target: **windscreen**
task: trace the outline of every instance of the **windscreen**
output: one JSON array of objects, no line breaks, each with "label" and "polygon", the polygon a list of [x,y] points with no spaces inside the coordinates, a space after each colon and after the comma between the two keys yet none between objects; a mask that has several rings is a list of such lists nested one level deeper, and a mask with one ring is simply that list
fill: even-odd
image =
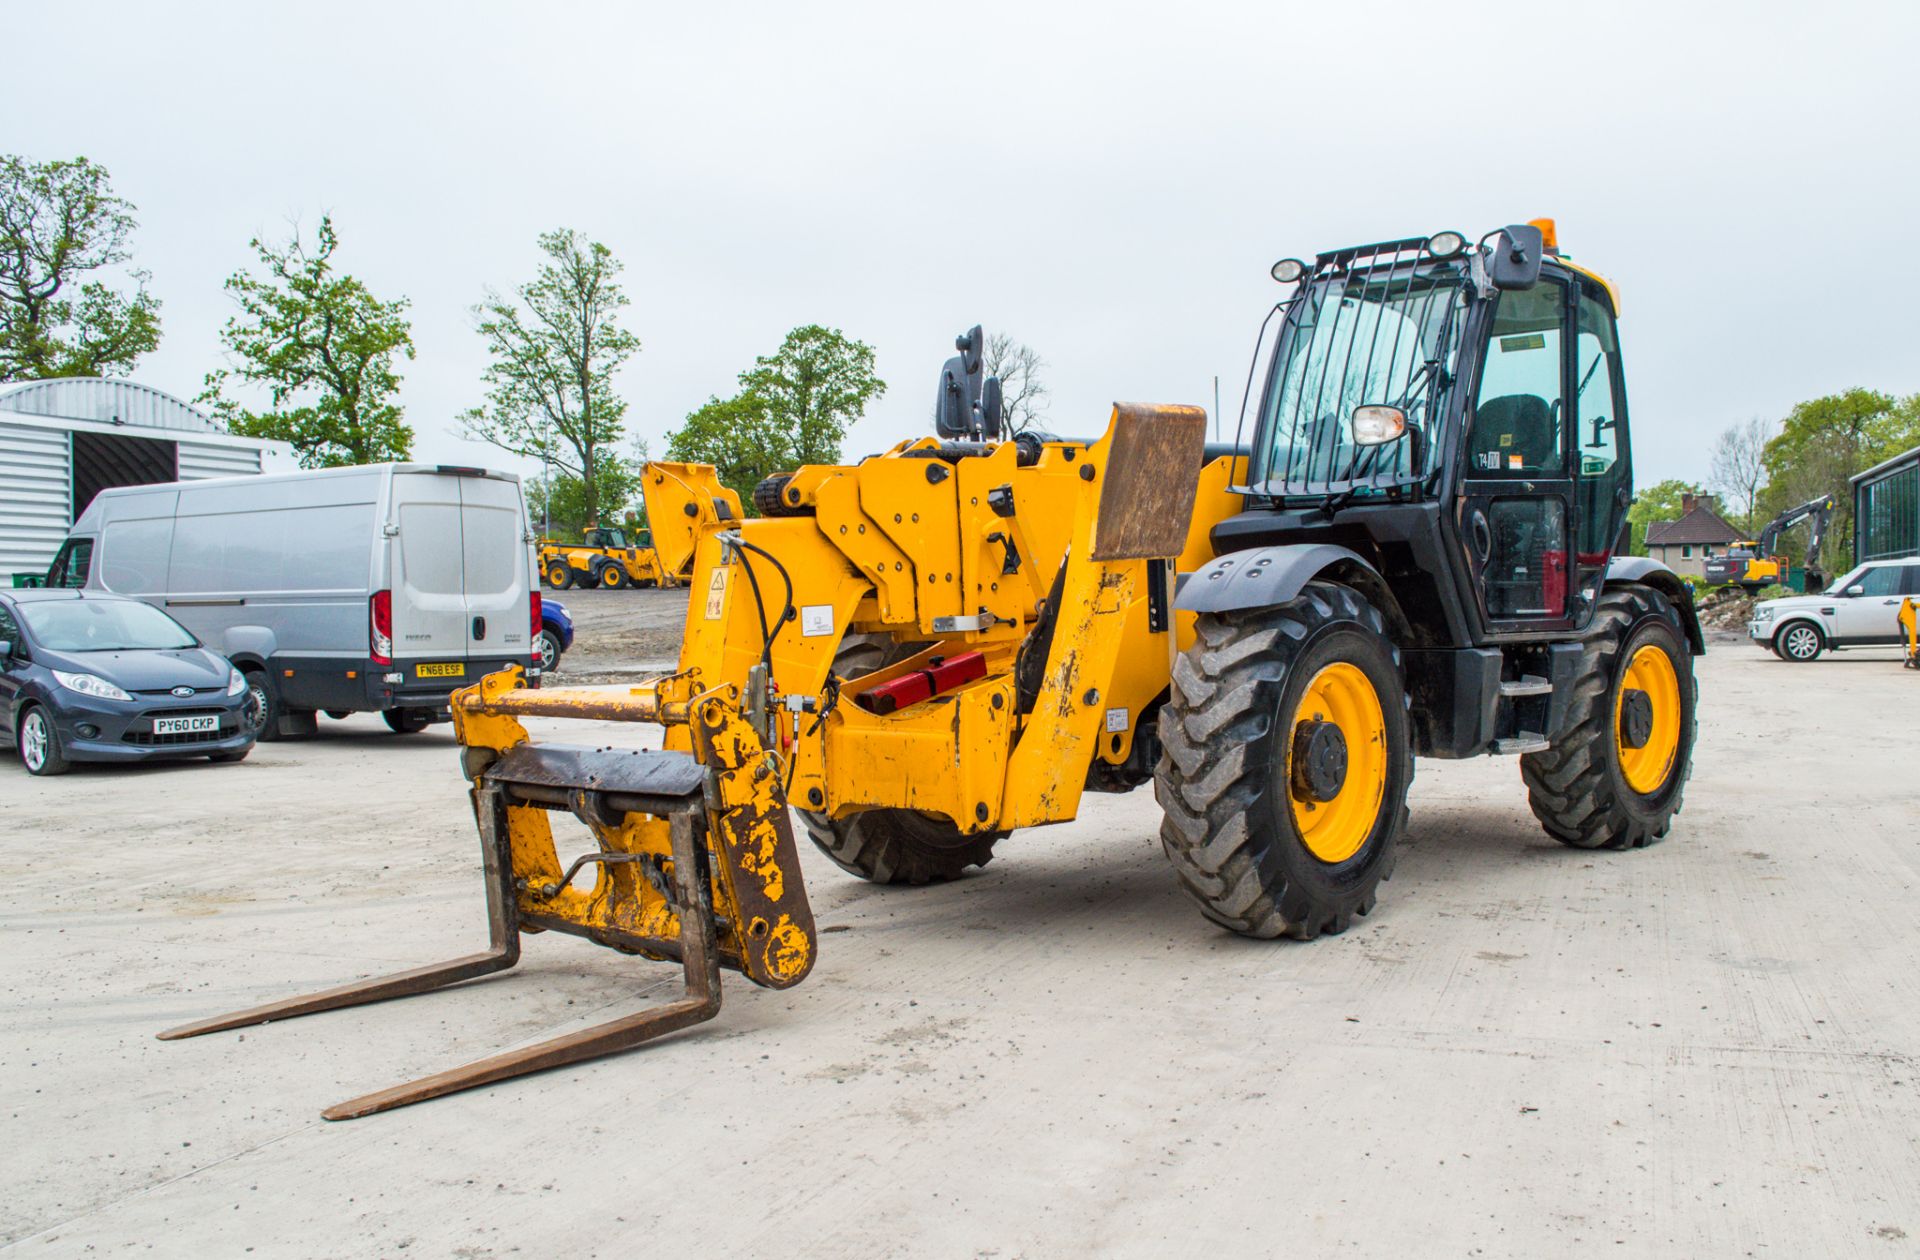
[{"label": "windscreen", "polygon": [[164,612],[139,601],[90,599],[69,601],[27,602],[20,605],[20,613],[36,644],[51,651],[70,652],[182,649],[198,646],[194,636]]},{"label": "windscreen", "polygon": [[[1441,436],[1436,430],[1445,388],[1451,383],[1466,301],[1458,268],[1445,265],[1371,267],[1362,260],[1345,272],[1317,278],[1293,301],[1277,345],[1262,410],[1253,481],[1269,494],[1316,493],[1333,488],[1366,488],[1420,477],[1429,470]],[[1370,448],[1353,443],[1350,422],[1356,408],[1369,405],[1397,407],[1405,413],[1412,436]]]}]

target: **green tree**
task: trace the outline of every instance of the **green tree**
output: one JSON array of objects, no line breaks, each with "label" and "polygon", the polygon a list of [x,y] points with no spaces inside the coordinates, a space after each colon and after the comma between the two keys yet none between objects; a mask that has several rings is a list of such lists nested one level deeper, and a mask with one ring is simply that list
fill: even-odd
[{"label": "green tree", "polygon": [[837,463],[846,428],[863,414],[867,405],[885,394],[886,384],[875,375],[875,352],[870,346],[818,325],[807,325],[791,330],[776,353],[758,358],[754,367],[742,373],[739,379],[745,390],[763,400],[768,417],[784,432],[791,452],[790,466]]},{"label": "green tree", "polygon": [[1900,400],[1881,392],[1856,388],[1797,404],[1783,422],[1780,433],[1767,443],[1763,457],[1768,478],[1759,515],[1763,520],[1784,509],[1828,493],[1834,497],[1833,516],[1826,543],[1826,559],[1850,556],[1853,527],[1850,476],[1920,442],[1920,394]]},{"label": "green tree", "polygon": [[594,511],[588,510],[585,479],[560,469],[527,480],[529,513],[536,526],[552,537],[563,540],[577,539],[581,531],[590,525],[615,523],[633,500],[640,487],[640,465],[605,447],[596,452],[595,488],[597,499]]},{"label": "green tree", "polygon": [[1706,492],[1697,484],[1677,479],[1670,479],[1642,489],[1637,493],[1627,515],[1631,526],[1632,555],[1648,555],[1646,543],[1647,526],[1657,522],[1676,520],[1683,514],[1683,495],[1703,496]]},{"label": "green tree", "polygon": [[631,303],[616,280],[623,268],[607,247],[568,229],[542,234],[538,245],[547,258],[533,281],[516,289],[517,303],[490,291],[473,313],[492,360],[483,377],[488,386],[485,404],[461,416],[466,435],[524,457],[541,460],[579,478],[585,517],[597,520],[602,512],[601,453],[615,445],[623,434],[626,405],[613,390],[612,373],[640,349],[639,339],[616,323],[620,311]]},{"label": "green tree", "polygon": [[769,474],[793,468],[806,461],[798,459],[791,441],[791,430],[774,418],[764,398],[749,390],[728,399],[710,398],[709,402],[688,415],[682,426],[668,435],[667,458],[675,461],[713,464],[721,482],[739,493],[743,506],[751,516],[753,489]]},{"label": "green tree", "polygon": [[[339,241],[330,217],[322,217],[311,249],[296,230],[286,245],[272,246],[255,237],[250,243],[265,271],[264,279],[239,270],[225,282],[242,313],[229,319],[221,334],[231,367],[208,373],[200,399],[236,434],[291,442],[304,467],[325,467],[402,460],[409,455],[413,436],[395,399],[402,381],[396,369],[396,356],[414,357],[405,298],[387,302],[375,297],[359,279],[336,270],[333,259]],[[266,389],[270,404],[265,411],[249,410],[227,392],[235,384]]]},{"label": "green tree", "polygon": [[109,376],[129,373],[138,357],[156,348],[160,338],[159,302],[146,292],[148,273],[133,270],[134,293],[129,297],[90,275],[130,260],[128,239],[136,226],[133,204],[112,194],[107,170],[83,158],[34,163],[13,155],[0,155],[0,382],[70,376]]}]

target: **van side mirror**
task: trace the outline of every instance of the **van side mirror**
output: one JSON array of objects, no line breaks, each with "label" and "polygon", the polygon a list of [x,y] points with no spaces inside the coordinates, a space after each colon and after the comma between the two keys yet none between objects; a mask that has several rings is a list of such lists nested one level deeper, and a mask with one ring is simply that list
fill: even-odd
[{"label": "van side mirror", "polygon": [[1544,257],[1544,238],[1540,228],[1529,224],[1507,226],[1500,231],[1488,263],[1488,277],[1496,288],[1503,290],[1522,290],[1531,288],[1539,281]]}]

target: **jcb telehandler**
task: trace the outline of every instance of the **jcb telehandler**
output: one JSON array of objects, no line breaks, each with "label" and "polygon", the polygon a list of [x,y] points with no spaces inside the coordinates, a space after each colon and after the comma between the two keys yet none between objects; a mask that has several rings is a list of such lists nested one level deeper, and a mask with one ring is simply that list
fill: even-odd
[{"label": "jcb telehandler", "polygon": [[674,574],[665,570],[647,530],[639,530],[630,543],[625,530],[593,526],[583,531],[581,544],[566,544],[543,538],[536,558],[548,586],[561,591],[575,586],[612,588],[674,586]]},{"label": "jcb telehandler", "polygon": [[[1368,911],[1393,867],[1416,756],[1516,755],[1532,808],[1550,835],[1578,848],[1638,848],[1666,834],[1690,770],[1699,628],[1686,585],[1656,562],[1613,555],[1631,495],[1628,426],[1613,286],[1556,250],[1543,220],[1468,240],[1455,231],[1335,251],[1272,269],[1289,291],[1270,314],[1249,380],[1252,444],[1208,452],[1199,409],[1121,404],[1097,441],[1002,434],[997,382],[982,379],[978,328],[940,374],[936,436],[845,466],[802,467],[761,488],[773,516],[742,522],[708,469],[679,464],[645,480],[650,519],[684,521],[694,576],[679,671],[626,693],[531,689],[510,669],[456,695],[453,710],[485,856],[493,943],[484,954],[173,1029],[176,1038],[420,991],[513,966],[521,933],[555,929],[684,966],[689,995],[675,1003],[341,1104],[328,1118],[356,1116],[630,1046],[714,1016],[722,966],[773,989],[800,982],[817,953],[788,808],[837,866],[881,884],[947,879],[988,860],[1016,829],[1074,819],[1083,791],[1125,792],[1154,778],[1164,847],[1178,880],[1209,919],[1255,938],[1337,933]],[[665,751],[533,743],[519,720],[534,715],[662,723]],[[593,835],[592,847],[568,862],[548,827],[550,811],[572,813]]]}]

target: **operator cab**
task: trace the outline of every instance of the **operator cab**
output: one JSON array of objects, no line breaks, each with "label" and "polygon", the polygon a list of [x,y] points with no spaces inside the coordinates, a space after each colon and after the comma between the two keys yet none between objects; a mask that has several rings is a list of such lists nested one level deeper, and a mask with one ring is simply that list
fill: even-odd
[{"label": "operator cab", "polygon": [[1440,646],[1577,633],[1591,617],[1632,494],[1625,393],[1612,285],[1559,253],[1550,219],[1491,231],[1475,246],[1457,232],[1356,247],[1276,264],[1273,276],[1293,289],[1275,308],[1279,324],[1260,391],[1243,487],[1250,511],[1221,525],[1214,538],[1221,553],[1258,543],[1329,541],[1353,548],[1411,600],[1415,637]]}]

